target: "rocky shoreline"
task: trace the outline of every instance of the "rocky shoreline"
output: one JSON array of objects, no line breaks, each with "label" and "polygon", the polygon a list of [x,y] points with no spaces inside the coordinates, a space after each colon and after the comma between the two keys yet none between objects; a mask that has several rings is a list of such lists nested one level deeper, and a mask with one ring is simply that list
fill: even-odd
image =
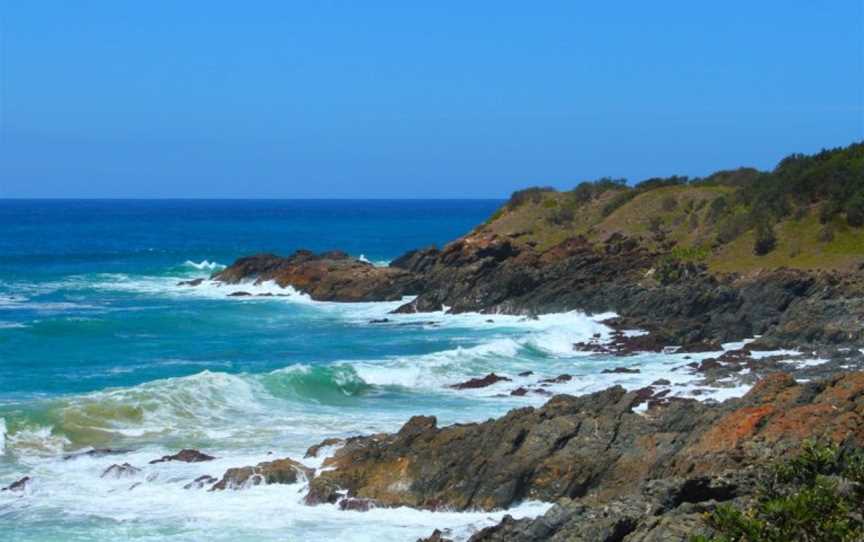
[{"label": "rocky shoreline", "polygon": [[[398,432],[324,441],[310,448],[301,460],[286,457],[226,470],[220,477],[205,474],[183,485],[186,490],[237,491],[256,485],[306,483],[306,505],[334,504],[341,510],[366,511],[373,508],[406,506],[423,509],[463,511],[508,509],[526,499],[556,503],[543,516],[516,520],[507,515],[499,524],[476,532],[470,541],[614,541],[637,542],[687,540],[698,534],[713,534],[704,516],[724,504],[744,506],[758,494],[758,486],[773,461],[795,454],[810,441],[830,442],[845,451],[864,448],[864,372],[849,372],[819,381],[798,382],[786,373],[775,373],[760,380],[745,396],[715,404],[689,400],[648,402],[647,408],[637,409],[647,401],[643,393],[618,386],[580,397],[556,395],[540,408],[518,408],[495,420],[438,427],[435,417],[414,416]],[[108,465],[101,477],[139,479],[148,467],[125,464]],[[168,461],[206,463],[215,458],[196,450],[186,450],[148,462],[152,465]],[[28,476],[2,489],[23,493],[33,481]],[[119,451],[106,449],[88,451],[87,456],[109,456]],[[447,540],[448,532],[435,531],[427,541]]]},{"label": "rocky shoreline", "polygon": [[[723,503],[742,505],[753,500],[758,481],[770,463],[793,454],[811,440],[830,442],[849,450],[864,447],[864,372],[864,356],[859,348],[864,338],[864,279],[860,269],[821,271],[779,268],[747,273],[712,274],[704,265],[669,258],[672,245],[663,248],[613,232],[601,244],[578,235],[543,249],[528,234],[499,235],[485,225],[439,249],[432,247],[409,252],[380,268],[337,251],[317,255],[303,250],[285,258],[267,254],[243,258],[211,278],[229,284],[274,282],[322,301],[394,301],[413,296],[394,313],[434,312],[533,315],[578,310],[589,314],[616,313],[605,323],[613,329],[611,340],[592,340],[572,345],[574,350],[622,357],[622,365],[606,372],[635,373],[625,359],[636,352],[720,353],[697,357],[675,369],[692,373],[706,388],[734,384],[754,386],[744,397],[717,403],[672,396],[667,379],[630,392],[619,386],[585,396],[553,395],[542,408],[519,408],[494,421],[438,427],[435,417],[414,416],[398,432],[326,441],[310,449],[306,458],[318,457],[321,449],[333,450],[317,472],[290,458],[229,471],[212,489],[238,488],[248,484],[308,480],[307,505],[334,504],[345,510],[404,506],[433,510],[501,510],[530,499],[557,503],[543,517],[504,521],[475,534],[471,541],[601,540],[635,542],[682,540],[713,532],[703,517]],[[489,373],[450,386],[457,391],[502,385],[510,395],[550,395],[549,385],[570,381],[570,374],[526,384],[527,371],[517,386],[512,375]],[[723,351],[721,344],[752,339],[742,348]],[[447,540],[448,532],[434,532],[427,541]],[[819,361],[790,366],[789,359]],[[763,352],[786,348],[782,356]]]},{"label": "rocky shoreline", "polygon": [[642,329],[650,332],[654,346],[678,346],[695,351],[716,349],[717,344],[759,336],[757,345],[765,349],[790,348],[849,348],[864,342],[864,279],[860,271],[852,272],[777,269],[745,275],[716,275],[695,264],[669,263],[662,253],[649,252],[639,241],[614,234],[600,246],[578,236],[540,252],[530,245],[489,233],[481,228],[439,250],[431,247],[407,253],[384,267],[377,267],[341,252],[313,253],[301,250],[288,257],[259,255],[242,258],[211,278],[218,282],[230,284],[273,282],[282,287],[291,287],[319,301],[394,301],[410,295],[416,298],[396,309],[397,313],[434,311],[496,313],[530,315],[578,310],[591,314],[613,312],[619,316],[608,323],[618,329]]}]

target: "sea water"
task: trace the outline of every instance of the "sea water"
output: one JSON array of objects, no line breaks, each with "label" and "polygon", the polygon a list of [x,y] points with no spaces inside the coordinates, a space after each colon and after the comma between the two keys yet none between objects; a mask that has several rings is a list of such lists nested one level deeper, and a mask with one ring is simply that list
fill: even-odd
[{"label": "sea water", "polygon": [[[483,222],[502,203],[497,201],[4,201],[0,208],[0,487],[28,475],[33,481],[24,492],[0,492],[0,540],[376,540],[412,540],[444,527],[458,540],[508,514],[518,517],[540,515],[550,504],[527,502],[499,512],[425,512],[407,508],[341,512],[334,505],[306,506],[301,503],[306,484],[260,486],[238,491],[210,492],[183,488],[196,477],[283,456],[301,460],[307,447],[328,438],[397,430],[411,415],[436,415],[440,424],[486,420],[515,407],[540,406],[547,398],[541,395],[510,396],[511,389],[567,373],[572,380],[547,387],[548,392],[582,394],[619,384],[633,390],[665,377],[676,395],[688,395],[694,376],[678,369],[687,362],[678,354],[645,354],[624,359],[574,351],[572,343],[609,335],[603,315],[552,314],[533,319],[507,315],[390,314],[400,303],[322,303],[272,284],[225,286],[206,279],[238,257],[263,251],[287,255],[297,249],[342,250],[380,266],[410,249],[448,242]],[[218,458],[208,463],[147,463],[183,448],[197,448]],[[451,385],[493,372],[512,380],[476,390],[454,390]],[[113,463],[128,463],[144,470],[130,477],[101,478],[103,471]],[[91,449],[108,447],[125,451],[109,456],[74,455]],[[638,374],[608,374],[601,371],[623,365],[641,368]],[[228,297],[238,291],[281,294],[273,297]],[[178,286],[178,281],[205,278],[200,287]],[[699,397],[728,396],[730,390],[708,390]],[[303,460],[314,467],[321,459]]]}]

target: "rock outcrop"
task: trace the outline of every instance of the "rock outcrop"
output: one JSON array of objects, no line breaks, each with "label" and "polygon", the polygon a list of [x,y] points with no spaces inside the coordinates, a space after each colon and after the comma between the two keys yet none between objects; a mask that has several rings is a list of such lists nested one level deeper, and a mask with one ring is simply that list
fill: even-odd
[{"label": "rock outcrop", "polygon": [[393,267],[377,267],[338,251],[334,251],[317,254],[304,250],[299,250],[287,258],[269,254],[263,254],[241,258],[225,269],[213,275],[213,279],[231,284],[272,281],[282,287],[291,287],[310,296],[313,300],[350,302],[367,301],[386,301],[399,300],[404,296],[418,293],[420,287],[417,274]]},{"label": "rock outcrop", "polygon": [[14,482],[7,486],[3,487],[0,491],[19,492],[23,492],[32,484],[32,480],[29,476],[25,476],[20,479]]},{"label": "rock outcrop", "polygon": [[141,469],[133,466],[128,463],[121,464],[113,464],[104,470],[101,475],[101,478],[116,478],[116,479],[135,476],[141,473]]},{"label": "rock outcrop", "polygon": [[190,463],[210,461],[214,459],[214,457],[194,449],[184,449],[177,453],[172,455],[167,455],[155,460],[151,460],[148,464],[156,464],[158,463],[176,461]]},{"label": "rock outcrop", "polygon": [[[437,311],[445,307],[452,312],[476,311],[489,313],[530,314],[579,310],[591,313],[617,312],[616,327],[649,330],[649,337],[622,337],[610,347],[619,354],[637,350],[658,350],[675,344],[691,351],[715,347],[719,343],[761,335],[766,344],[797,345],[846,345],[864,343],[864,274],[780,269],[742,275],[709,273],[705,267],[689,263],[669,263],[668,251],[647,248],[645,241],[613,234],[600,244],[583,236],[571,237],[551,247],[541,249],[529,238],[501,235],[482,227],[438,250],[433,247],[409,252],[393,261],[389,267],[377,267],[337,251],[318,254],[301,250],[286,258],[265,254],[242,258],[213,276],[215,280],[233,284],[271,280],[283,287],[290,286],[321,301],[396,301],[409,294],[418,297],[398,309],[397,313]],[[676,270],[669,279],[670,266]],[[247,291],[231,295],[251,295]]]},{"label": "rock outcrop", "polygon": [[241,489],[256,485],[283,484],[293,484],[303,480],[312,478],[314,471],[298,462],[288,458],[265,462],[252,466],[228,469],[219,482],[212,486],[211,491],[230,489]]},{"label": "rock outcrop", "polygon": [[434,417],[415,416],[396,433],[352,438],[324,463],[323,472],[311,481],[308,502],[335,502],[342,496],[371,500],[380,506],[409,506],[432,509],[501,509],[525,499],[549,501],[584,498],[610,500],[634,493],[648,480],[710,476],[752,465],[761,465],[797,449],[805,439],[826,439],[848,446],[864,446],[864,373],[850,373],[819,382],[797,383],[785,374],[770,375],[744,397],[717,405],[677,401],[653,404],[644,415],[633,412],[632,407],[641,401],[639,394],[616,387],[583,397],[555,396],[541,408],[517,408],[498,420],[438,428]]}]

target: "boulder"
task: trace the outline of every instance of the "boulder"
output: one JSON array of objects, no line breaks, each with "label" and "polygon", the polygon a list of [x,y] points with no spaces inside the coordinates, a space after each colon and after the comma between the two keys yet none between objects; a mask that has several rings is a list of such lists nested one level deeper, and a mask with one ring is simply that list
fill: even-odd
[{"label": "boulder", "polygon": [[500,376],[494,373],[490,373],[482,378],[474,378],[467,381],[450,386],[451,388],[459,390],[466,389],[474,389],[487,387],[501,381],[511,381],[511,379],[506,377]]},{"label": "boulder", "polygon": [[303,480],[311,479],[314,474],[314,469],[309,468],[289,458],[259,463],[259,465],[228,469],[219,482],[212,486],[211,491],[230,489],[242,489],[256,485],[283,484],[293,484]]},{"label": "boulder", "polygon": [[397,267],[376,267],[367,262],[349,256],[343,252],[333,251],[317,254],[304,250],[299,250],[290,256],[282,257],[270,254],[262,254],[241,258],[225,269],[213,275],[213,279],[227,284],[256,283],[271,281],[284,288],[290,287],[309,295],[313,300],[328,301],[393,301],[418,292],[420,287],[419,277],[414,273]]},{"label": "boulder", "polygon": [[21,492],[27,489],[32,483],[32,479],[28,476],[25,476],[20,479],[14,482],[7,486],[3,487],[0,491]]},{"label": "boulder", "polygon": [[135,476],[141,473],[141,469],[133,466],[128,463],[124,463],[122,464],[114,464],[105,469],[100,476],[102,478],[122,478]]},{"label": "boulder", "polygon": [[215,484],[218,480],[210,475],[203,475],[198,477],[194,480],[184,485],[184,489],[201,489],[209,485]]},{"label": "boulder", "polygon": [[206,454],[194,449],[184,449],[177,453],[172,455],[167,455],[155,460],[151,460],[148,464],[155,464],[163,462],[177,461],[181,462],[192,463],[209,461],[215,459],[214,457]]}]

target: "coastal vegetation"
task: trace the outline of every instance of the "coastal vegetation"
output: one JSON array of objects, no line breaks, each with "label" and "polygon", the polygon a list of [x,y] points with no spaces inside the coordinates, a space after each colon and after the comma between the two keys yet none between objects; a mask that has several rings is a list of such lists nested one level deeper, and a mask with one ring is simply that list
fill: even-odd
[{"label": "coastal vegetation", "polygon": [[752,504],[743,508],[728,504],[719,505],[716,510],[706,515],[706,521],[718,534],[712,537],[698,536],[693,538],[693,542],[786,542],[794,540],[844,542],[864,539],[864,517],[860,514],[864,506],[864,455],[861,451],[845,452],[836,444],[806,441],[798,457],[778,463],[767,472],[759,486]]},{"label": "coastal vegetation", "polygon": [[640,239],[645,247],[665,254],[673,248],[697,250],[710,270],[716,272],[747,271],[785,267],[799,269],[840,269],[858,265],[864,252],[864,143],[858,142],[845,147],[825,150],[812,155],[793,154],[783,159],[772,171],[764,172],[749,168],[720,171],[706,177],[693,179],[682,176],[649,179],[629,186],[625,179],[604,178],[580,183],[570,191],[559,191],[549,187],[535,187],[517,191],[484,227],[497,234],[508,235],[518,234],[521,241],[534,243],[541,248],[548,248],[570,237],[581,235],[598,245],[615,233]]}]

